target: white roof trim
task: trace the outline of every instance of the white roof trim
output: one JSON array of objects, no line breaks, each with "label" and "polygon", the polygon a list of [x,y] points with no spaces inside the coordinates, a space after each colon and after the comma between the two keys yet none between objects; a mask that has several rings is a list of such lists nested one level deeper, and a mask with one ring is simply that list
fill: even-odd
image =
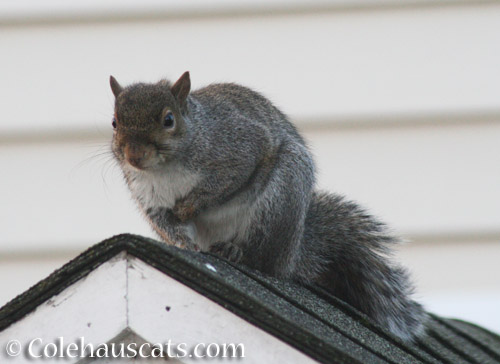
[{"label": "white roof trim", "polygon": [[[173,344],[185,343],[188,348],[200,343],[225,343],[244,344],[245,363],[274,363],[280,361],[288,363],[314,363],[314,360],[259,328],[247,322],[216,303],[138,259],[122,252],[97,268],[87,276],[73,284],[41,305],[33,312],[0,333],[0,347],[4,349],[10,340],[19,340],[24,349],[34,338],[41,338],[43,344],[54,342],[56,338],[63,337],[66,345],[81,337],[96,346],[102,343],[130,340],[137,337],[151,344],[166,343],[170,339]],[[8,361],[15,363],[33,363],[24,355],[20,355]],[[77,362],[77,358],[64,360],[68,363]],[[182,362],[188,362],[185,357]]]}]

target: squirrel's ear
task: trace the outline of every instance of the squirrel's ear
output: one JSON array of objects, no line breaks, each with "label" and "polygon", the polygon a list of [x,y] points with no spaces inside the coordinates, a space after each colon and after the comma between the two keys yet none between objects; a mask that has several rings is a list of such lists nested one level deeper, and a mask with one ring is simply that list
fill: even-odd
[{"label": "squirrel's ear", "polygon": [[187,71],[180,77],[170,89],[174,97],[175,97],[182,107],[184,106],[188,95],[189,94],[191,85],[190,80],[190,75],[188,71]]},{"label": "squirrel's ear", "polygon": [[116,79],[112,76],[110,76],[110,85],[113,93],[115,97],[119,97],[118,96],[123,90],[122,86],[120,85]]}]

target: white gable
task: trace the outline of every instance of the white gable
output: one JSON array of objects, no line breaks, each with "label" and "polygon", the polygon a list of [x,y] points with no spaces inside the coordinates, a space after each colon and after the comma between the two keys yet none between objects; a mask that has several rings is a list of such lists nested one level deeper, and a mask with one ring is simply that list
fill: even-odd
[{"label": "white gable", "polygon": [[[33,363],[27,354],[29,343],[33,342],[31,352],[38,355],[47,344],[54,343],[59,346],[61,336],[63,340],[61,347],[66,348],[71,342],[82,346],[82,336],[85,344],[93,344],[95,348],[102,343],[137,343],[137,348],[143,343],[150,343],[144,351],[158,343],[165,345],[170,341],[172,350],[180,344],[188,356],[199,343],[196,354],[203,354],[206,347],[213,342],[211,354],[217,350],[216,343],[221,353],[225,344],[243,344],[244,363],[274,363],[279,360],[288,363],[311,363],[316,362],[297,350],[237,316],[216,303],[138,259],[123,252],[100,266],[88,275],[41,305],[33,312],[0,333],[0,347],[5,348],[11,340],[19,340],[23,351],[19,356],[9,358],[9,362],[22,363]],[[181,357],[180,362],[190,362],[182,350],[177,352]],[[64,363],[77,362],[80,358],[65,358]],[[79,350],[75,350],[70,353],[76,357]],[[88,364],[94,361],[84,360]]]}]

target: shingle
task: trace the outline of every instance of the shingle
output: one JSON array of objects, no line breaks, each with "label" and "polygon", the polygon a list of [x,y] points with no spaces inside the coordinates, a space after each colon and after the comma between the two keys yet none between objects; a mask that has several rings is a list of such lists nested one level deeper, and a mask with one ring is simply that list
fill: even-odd
[{"label": "shingle", "polygon": [[421,349],[426,351],[435,358],[441,363],[450,364],[469,364],[471,363],[464,358],[448,348],[448,346],[444,345],[440,339],[439,335],[433,329],[429,328],[427,330],[427,334],[417,340],[418,345]]},{"label": "shingle", "polygon": [[464,337],[468,340],[472,342],[498,361],[500,361],[500,347],[499,343],[500,339],[500,336],[489,331],[483,328],[473,324],[460,320],[453,319],[449,319],[444,322],[450,327],[454,329],[456,334]]},{"label": "shingle", "polygon": [[487,353],[480,347],[476,345],[472,341],[468,340],[461,335],[458,334],[448,327],[447,321],[436,316],[432,315],[430,322],[429,321],[430,327],[436,334],[439,341],[445,346],[462,358],[466,359],[469,363],[485,364],[498,363],[498,361]]}]

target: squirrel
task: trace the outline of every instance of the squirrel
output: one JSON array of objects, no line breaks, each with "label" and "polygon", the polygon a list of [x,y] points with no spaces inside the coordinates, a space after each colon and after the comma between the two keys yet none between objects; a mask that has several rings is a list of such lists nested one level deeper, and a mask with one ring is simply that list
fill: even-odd
[{"label": "squirrel", "polygon": [[274,277],[303,284],[320,286],[365,314],[403,340],[412,341],[423,332],[427,315],[421,305],[410,298],[413,288],[406,270],[390,259],[391,248],[399,239],[389,233],[386,226],[356,204],[339,195],[315,190],[315,168],[312,156],[303,138],[288,118],[265,97],[246,87],[230,83],[213,84],[191,92],[190,72],[185,72],[174,84],[165,79],[155,83],[136,83],[123,88],[112,75],[109,82],[115,99],[111,148],[133,197],[153,228],[166,243],[187,249],[214,253],[234,263],[240,263]]}]

